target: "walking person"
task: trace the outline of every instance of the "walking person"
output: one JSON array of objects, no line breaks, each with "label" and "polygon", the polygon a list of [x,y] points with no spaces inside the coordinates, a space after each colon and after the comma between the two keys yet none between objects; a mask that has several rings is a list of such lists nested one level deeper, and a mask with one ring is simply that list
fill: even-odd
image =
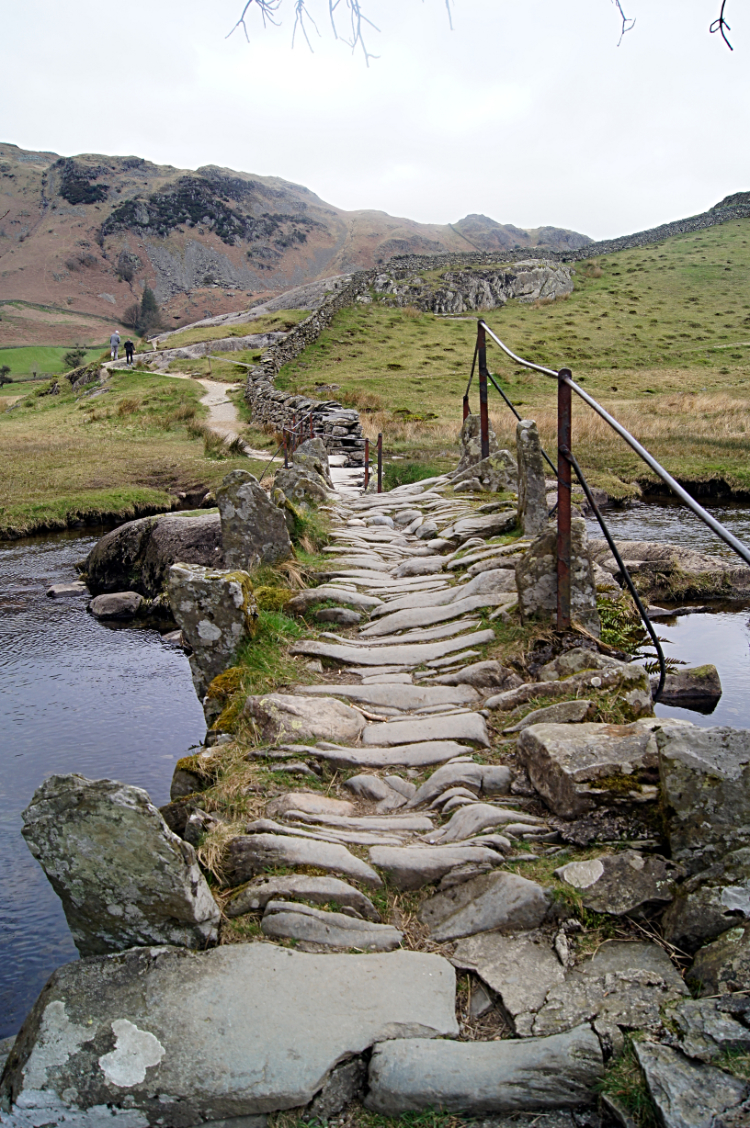
[{"label": "walking person", "polygon": [[129,339],[124,342],[124,348],[126,356],[126,361],[129,366],[133,364],[134,345],[132,341]]},{"label": "walking person", "polygon": [[111,335],[110,339],[111,357],[112,360],[117,360],[120,341],[120,335],[116,329]]}]

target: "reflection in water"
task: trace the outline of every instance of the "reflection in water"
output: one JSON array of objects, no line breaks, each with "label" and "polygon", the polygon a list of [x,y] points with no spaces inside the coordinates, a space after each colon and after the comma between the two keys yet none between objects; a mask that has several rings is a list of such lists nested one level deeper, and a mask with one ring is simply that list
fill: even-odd
[{"label": "reflection in water", "polygon": [[[665,656],[681,660],[689,666],[712,664],[718,669],[723,689],[722,698],[710,715],[678,707],[656,705],[656,715],[679,717],[701,726],[726,725],[750,729],[750,627],[748,610],[717,603],[716,613],[681,617],[671,621],[660,620],[654,624],[660,637],[669,641],[663,644]],[[605,509],[604,518],[615,539],[671,542],[704,553],[725,557],[741,565],[741,559],[692,513],[679,503],[639,503],[625,510]],[[750,546],[750,511],[747,507],[705,504],[705,508],[742,542]],[[590,537],[601,537],[601,531],[596,520],[586,520]]]},{"label": "reflection in water", "polygon": [[76,533],[0,544],[0,698],[3,714],[0,736],[0,1000],[0,1038],[15,1033],[52,970],[77,956],[57,897],[21,837],[21,812],[42,780],[49,774],[75,772],[94,778],[113,778],[145,788],[156,805],[166,802],[175,760],[202,739],[205,729],[202,711],[193,689],[187,660],[182,652],[165,646],[156,632],[134,627],[109,628],[87,615],[85,597],[50,601],[44,594],[50,583],[75,580],[74,562],[85,556],[97,538]]}]

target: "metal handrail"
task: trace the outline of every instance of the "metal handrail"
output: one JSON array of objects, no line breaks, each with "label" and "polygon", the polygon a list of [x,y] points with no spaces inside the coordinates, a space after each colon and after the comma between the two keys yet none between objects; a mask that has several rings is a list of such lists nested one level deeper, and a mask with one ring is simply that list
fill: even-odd
[{"label": "metal handrail", "polygon": [[625,441],[673,491],[688,508],[697,516],[750,566],[750,550],[709,513],[700,506],[690,495],[624,427],[586,392],[567,375],[528,361],[516,355],[503,343],[481,318],[479,323],[500,348],[515,362],[524,367],[540,372],[566,384],[622,437]]}]

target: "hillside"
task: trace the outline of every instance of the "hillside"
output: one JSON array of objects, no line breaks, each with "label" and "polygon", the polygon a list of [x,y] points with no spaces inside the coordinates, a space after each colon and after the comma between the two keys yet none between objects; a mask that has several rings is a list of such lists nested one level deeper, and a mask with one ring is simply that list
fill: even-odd
[{"label": "hillside", "polygon": [[88,155],[65,158],[51,152],[31,152],[0,143],[0,345],[49,344],[102,341],[148,283],[154,288],[169,327],[220,314],[314,280],[381,264],[396,254],[431,254],[541,247],[571,251],[591,241],[585,236],[552,227],[527,231],[473,214],[451,225],[422,224],[376,211],[344,211],[323,201],[307,188],[273,177],[262,177],[209,165],[194,171],[152,164],[140,158]]}]

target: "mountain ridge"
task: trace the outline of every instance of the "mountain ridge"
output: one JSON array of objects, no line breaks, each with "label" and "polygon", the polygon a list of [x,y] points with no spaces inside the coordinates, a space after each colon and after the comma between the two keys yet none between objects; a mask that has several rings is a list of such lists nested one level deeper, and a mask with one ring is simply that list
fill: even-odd
[{"label": "mountain ridge", "polygon": [[332,206],[303,185],[210,164],[191,171],[154,163],[139,157],[83,153],[71,158],[0,142],[0,344],[9,345],[38,341],[43,323],[50,343],[101,336],[101,318],[118,322],[148,284],[155,290],[168,327],[237,309],[239,297],[251,305],[305,283],[382,264],[395,255],[538,250],[563,253],[589,244],[585,235],[549,226],[528,231],[473,212],[452,224],[425,224],[372,209],[346,210]]}]

